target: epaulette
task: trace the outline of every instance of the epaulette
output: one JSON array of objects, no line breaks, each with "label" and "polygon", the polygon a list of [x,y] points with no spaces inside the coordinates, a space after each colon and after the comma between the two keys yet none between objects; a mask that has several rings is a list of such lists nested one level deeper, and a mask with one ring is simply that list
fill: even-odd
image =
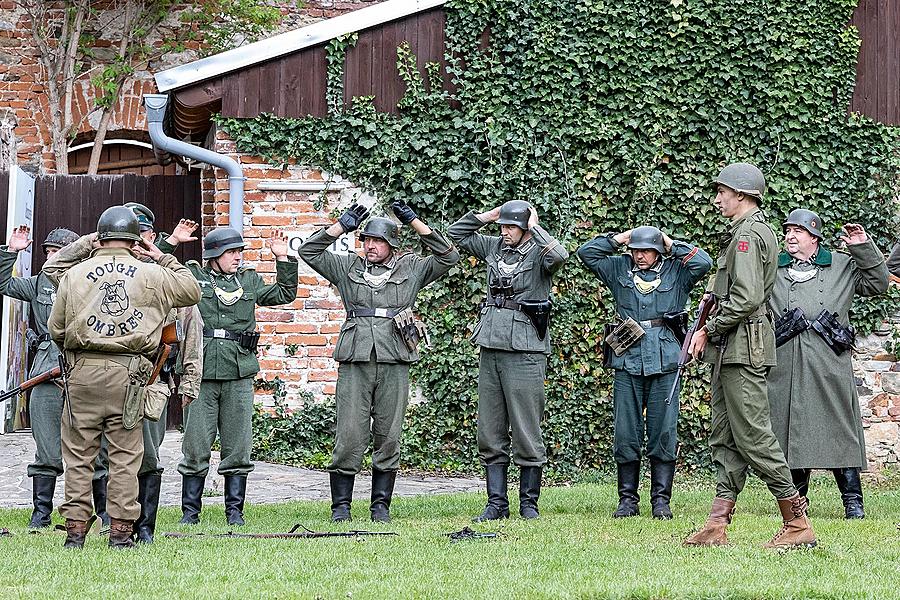
[{"label": "epaulette", "polygon": [[197,261],[192,259],[187,261],[186,260],[185,266],[195,266],[199,269],[202,269],[202,265]]}]

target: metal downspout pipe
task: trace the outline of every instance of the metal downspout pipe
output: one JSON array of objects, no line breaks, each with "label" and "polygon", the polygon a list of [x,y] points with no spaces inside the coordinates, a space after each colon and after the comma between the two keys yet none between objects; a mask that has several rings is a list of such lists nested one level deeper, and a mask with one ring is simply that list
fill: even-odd
[{"label": "metal downspout pipe", "polygon": [[147,114],[148,128],[152,142],[155,148],[169,153],[194,159],[225,170],[229,177],[229,226],[241,233],[243,228],[244,177],[239,163],[224,155],[167,136],[164,131],[163,124],[168,98],[167,94],[144,94],[143,103]]}]

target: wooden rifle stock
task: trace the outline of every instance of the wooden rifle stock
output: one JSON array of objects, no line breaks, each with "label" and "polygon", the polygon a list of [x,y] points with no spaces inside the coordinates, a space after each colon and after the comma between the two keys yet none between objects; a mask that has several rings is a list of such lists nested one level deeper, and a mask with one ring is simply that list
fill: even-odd
[{"label": "wooden rifle stock", "polygon": [[147,383],[148,386],[154,383],[163,367],[171,352],[171,345],[180,343],[184,336],[182,323],[177,320],[163,328],[159,347],[154,362],[154,368]]},{"label": "wooden rifle stock", "polygon": [[685,367],[690,362],[691,358],[689,351],[693,335],[706,324],[710,314],[717,304],[717,299],[715,295],[711,293],[706,293],[701,300],[697,310],[697,316],[693,324],[687,332],[679,354],[678,365],[675,379],[669,394],[666,399],[666,404],[669,405],[676,392]]},{"label": "wooden rifle stock", "polygon": [[36,386],[56,378],[60,377],[61,371],[58,366],[25,381],[17,387],[4,393],[0,394],[0,401],[15,396]]}]

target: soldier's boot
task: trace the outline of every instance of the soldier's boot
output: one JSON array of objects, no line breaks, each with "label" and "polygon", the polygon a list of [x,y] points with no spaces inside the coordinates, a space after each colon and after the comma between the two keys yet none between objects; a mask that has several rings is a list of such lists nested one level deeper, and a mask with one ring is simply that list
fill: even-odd
[{"label": "soldier's boot", "polygon": [[508,483],[508,464],[486,465],[486,485],[488,501],[482,513],[471,520],[475,522],[489,521],[509,518]]},{"label": "soldier's boot", "polygon": [[639,506],[639,496],[638,492],[640,469],[640,461],[632,461],[630,462],[617,463],[617,476],[619,503],[617,508],[613,514],[613,518],[624,518],[636,516],[640,515]]},{"label": "soldier's boot", "polygon": [[161,486],[161,473],[147,473],[138,477],[139,487],[138,500],[141,507],[141,515],[134,524],[134,528],[137,542],[142,543],[153,543]]},{"label": "soldier's boot", "polygon": [[727,499],[715,498],[712,504],[709,516],[703,528],[691,535],[683,542],[683,546],[723,546],[728,544],[726,529],[732,520],[735,508],[735,502]]},{"label": "soldier's boot", "polygon": [[92,495],[95,515],[100,519],[103,526],[110,526],[110,518],[106,511],[107,503],[107,492],[108,476],[92,479]]},{"label": "soldier's boot", "polygon": [[395,482],[396,475],[396,471],[383,471],[373,468],[372,480],[370,514],[372,522],[388,523],[391,519],[389,510]]},{"label": "soldier's boot", "polygon": [[64,548],[69,549],[79,549],[83,548],[88,530],[94,519],[87,521],[80,521],[69,519],[66,520],[65,527],[67,534],[64,544]]},{"label": "soldier's boot", "polygon": [[861,519],[865,518],[861,480],[859,468],[841,468],[832,470],[840,492],[845,511],[845,519]]},{"label": "soldier's boot", "polygon": [[808,498],[808,493],[811,474],[811,469],[790,469],[793,483],[797,490],[800,496]]},{"label": "soldier's boot", "polygon": [[651,470],[651,496],[652,518],[662,520],[669,520],[673,518],[670,506],[675,470],[675,461],[660,461],[652,458],[650,462]]},{"label": "soldier's boot", "polygon": [[243,518],[243,513],[246,493],[247,475],[225,475],[225,514],[228,526],[242,526],[246,523]]},{"label": "soldier's boot", "polygon": [[181,506],[183,514],[180,524],[184,524],[195,525],[200,523],[200,514],[202,507],[202,497],[205,485],[205,476],[192,476],[182,475],[182,495]]},{"label": "soldier's boot", "polygon": [[332,502],[331,508],[332,512],[331,520],[334,522],[347,522],[351,521],[351,506],[355,476],[342,474],[337,472],[330,472],[330,486]]},{"label": "soldier's boot", "polygon": [[807,515],[808,504],[805,497],[796,494],[788,498],[777,500],[783,521],[782,527],[769,542],[762,547],[771,549],[775,548],[814,547],[817,542],[812,526]]},{"label": "soldier's boot", "polygon": [[542,479],[542,467],[520,467],[520,484],[519,497],[520,503],[519,512],[521,517],[525,519],[534,519],[539,517],[538,502]]},{"label": "soldier's boot", "polygon": [[135,544],[133,534],[133,521],[129,520],[123,520],[115,518],[111,519],[108,545],[110,548],[123,549],[134,548]]},{"label": "soldier's boot", "polygon": [[51,476],[36,475],[32,477],[33,493],[33,510],[28,527],[32,529],[48,528],[51,524],[51,519],[53,508],[53,499],[57,477]]}]

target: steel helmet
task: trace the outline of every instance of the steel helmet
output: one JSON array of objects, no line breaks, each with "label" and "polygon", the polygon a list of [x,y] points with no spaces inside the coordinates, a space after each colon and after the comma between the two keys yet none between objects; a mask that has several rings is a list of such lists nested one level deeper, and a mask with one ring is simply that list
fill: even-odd
[{"label": "steel helmet", "polygon": [[139,224],[135,213],[129,208],[122,206],[114,206],[105,210],[101,215],[98,221],[97,227],[98,241],[113,240],[117,239],[137,242],[141,241]]},{"label": "steel helmet", "polygon": [[500,208],[500,214],[497,223],[500,225],[513,225],[527,231],[529,228],[528,224],[531,214],[531,206],[528,202],[520,200],[512,200],[504,203]]},{"label": "steel helmet", "polygon": [[788,225],[793,225],[801,227],[806,230],[812,235],[820,239],[824,238],[821,231],[822,225],[822,220],[815,212],[805,209],[795,209],[789,215],[782,225],[784,230]]},{"label": "steel helmet", "polygon": [[735,191],[755,198],[758,202],[762,202],[766,189],[765,178],[762,172],[754,165],[747,163],[732,163],[721,170],[715,181],[716,184],[724,185]]},{"label": "steel helmet", "polygon": [[628,249],[653,249],[661,254],[665,254],[665,246],[662,232],[658,228],[651,226],[641,226],[636,228],[631,232],[630,239],[627,245]]},{"label": "steel helmet", "polygon": [[234,229],[229,227],[219,227],[207,234],[203,239],[203,246],[202,259],[207,260],[217,258],[222,255],[225,251],[237,248],[242,249],[246,246],[241,233]]},{"label": "steel helmet", "polygon": [[396,249],[400,246],[398,226],[390,219],[383,217],[372,217],[366,223],[363,229],[359,234],[359,239],[363,240],[368,237],[381,239],[387,242],[391,247]]},{"label": "steel helmet", "polygon": [[57,228],[50,231],[42,245],[42,247],[45,251],[49,247],[62,248],[75,241],[79,238],[78,234],[68,229],[62,228]]}]

